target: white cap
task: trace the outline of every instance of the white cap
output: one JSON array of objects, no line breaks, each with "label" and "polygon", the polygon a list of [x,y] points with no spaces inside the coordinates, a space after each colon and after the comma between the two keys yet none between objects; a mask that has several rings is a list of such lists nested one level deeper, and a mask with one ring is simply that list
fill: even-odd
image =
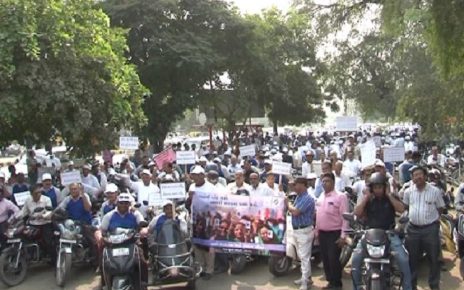
[{"label": "white cap", "polygon": [[42,176],[42,181],[48,180],[52,180],[52,177],[50,173],[44,173]]},{"label": "white cap", "polygon": [[152,161],[151,160],[148,164],[148,167],[156,166],[156,163]]},{"label": "white cap", "polygon": [[265,159],[264,162],[264,164],[268,164],[271,165],[274,163],[269,159]]},{"label": "white cap", "polygon": [[82,169],[85,169],[90,170],[91,168],[92,167],[88,164],[84,164],[82,167]]},{"label": "white cap", "polygon": [[128,193],[121,193],[118,197],[118,202],[131,202],[132,200],[132,198],[130,194]]},{"label": "white cap", "polygon": [[118,191],[118,187],[113,183],[108,183],[106,187],[104,193],[113,192],[111,193],[116,192]]},{"label": "white cap", "polygon": [[168,205],[171,205],[172,207],[173,203],[171,200],[164,200],[162,204],[162,206],[163,208]]},{"label": "white cap", "polygon": [[215,158],[214,158],[213,162],[221,162],[221,159],[217,157]]},{"label": "white cap", "polygon": [[0,171],[0,178],[6,178],[5,173]]},{"label": "white cap", "polygon": [[72,160],[68,162],[68,165],[74,165],[74,162]]},{"label": "white cap", "polygon": [[150,176],[152,175],[150,171],[147,169],[143,169],[141,173],[144,174],[146,174]]},{"label": "white cap", "polygon": [[205,172],[203,168],[204,167],[202,167],[198,165],[196,166],[195,166],[191,169],[190,174],[205,174]]},{"label": "white cap", "polygon": [[381,160],[380,159],[376,159],[374,163],[374,166],[378,166],[385,167],[385,163]]},{"label": "white cap", "polygon": [[199,158],[199,162],[207,162],[208,161],[206,157],[202,156]]}]

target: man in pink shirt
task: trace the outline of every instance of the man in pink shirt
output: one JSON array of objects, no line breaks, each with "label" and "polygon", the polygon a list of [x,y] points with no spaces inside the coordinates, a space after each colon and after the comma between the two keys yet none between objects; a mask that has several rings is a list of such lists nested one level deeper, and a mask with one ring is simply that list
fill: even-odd
[{"label": "man in pink shirt", "polygon": [[341,249],[345,241],[345,235],[344,230],[348,228],[348,224],[343,218],[342,214],[348,211],[348,203],[346,195],[335,191],[335,177],[333,172],[321,174],[321,179],[324,193],[320,195],[316,202],[316,229],[318,230],[321,255],[326,279],[329,283],[321,289],[342,289],[342,267],[339,260]]}]

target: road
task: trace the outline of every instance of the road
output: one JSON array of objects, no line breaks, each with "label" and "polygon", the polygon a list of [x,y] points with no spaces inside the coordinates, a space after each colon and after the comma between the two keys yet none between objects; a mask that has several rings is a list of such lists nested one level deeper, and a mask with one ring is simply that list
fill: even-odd
[{"label": "road", "polygon": [[[226,273],[214,276],[208,281],[199,279],[197,283],[197,289],[204,290],[270,290],[299,289],[293,285],[293,280],[299,278],[297,268],[285,277],[275,278],[268,272],[266,261],[262,261],[256,261],[248,265],[245,272],[239,275],[233,275]],[[50,290],[54,289],[77,290],[98,290],[99,280],[90,269],[74,269],[65,288],[60,288],[55,285],[55,282],[53,270],[47,266],[37,266],[30,270],[27,280],[17,287],[8,288],[11,290]],[[463,289],[464,284],[459,277],[459,272],[455,265],[459,260],[453,262],[451,254],[445,254],[446,260],[446,267],[450,271],[443,271],[441,281],[441,289],[448,290]],[[313,264],[313,278],[314,284],[312,289],[319,289],[325,285],[323,278],[323,270]],[[428,289],[427,278],[428,269],[424,264],[420,276],[419,289],[423,290]],[[349,271],[349,266],[346,266],[343,278],[344,290],[352,289]],[[173,290],[182,289],[182,287],[174,287],[150,287],[150,289],[168,289]],[[0,289],[6,289],[6,287],[0,283]]]}]

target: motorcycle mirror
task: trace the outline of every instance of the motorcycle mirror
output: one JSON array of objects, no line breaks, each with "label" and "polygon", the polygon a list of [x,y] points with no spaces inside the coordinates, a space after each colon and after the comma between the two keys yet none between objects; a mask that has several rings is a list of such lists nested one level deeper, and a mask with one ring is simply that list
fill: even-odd
[{"label": "motorcycle mirror", "polygon": [[353,194],[353,189],[352,188],[347,186],[346,188],[345,186],[345,191],[351,195]]},{"label": "motorcycle mirror", "polygon": [[343,213],[342,215],[345,220],[350,221],[355,221],[355,217],[354,214],[350,213]]},{"label": "motorcycle mirror", "polygon": [[399,223],[402,224],[404,224],[408,222],[409,221],[409,217],[407,216],[403,216],[399,219]]},{"label": "motorcycle mirror", "polygon": [[141,204],[139,203],[137,203],[133,206],[136,208],[140,208],[141,206]]},{"label": "motorcycle mirror", "polygon": [[145,201],[144,199],[143,204],[144,206],[148,206],[149,205],[148,201]]},{"label": "motorcycle mirror", "polygon": [[143,228],[148,226],[148,222],[146,221],[141,221],[142,222],[139,222],[138,226],[140,227],[138,228]]},{"label": "motorcycle mirror", "polygon": [[49,206],[47,206],[46,205],[45,210],[49,211],[53,211],[53,208]]},{"label": "motorcycle mirror", "polygon": [[44,209],[43,207],[38,207],[34,209],[34,213],[42,212]]}]

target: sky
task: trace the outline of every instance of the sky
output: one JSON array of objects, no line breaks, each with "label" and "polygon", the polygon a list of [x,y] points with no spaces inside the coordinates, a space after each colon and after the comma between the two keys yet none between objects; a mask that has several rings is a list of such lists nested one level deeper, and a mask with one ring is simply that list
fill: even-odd
[{"label": "sky", "polygon": [[228,0],[228,2],[234,3],[241,11],[243,13],[251,14],[255,13],[259,13],[262,9],[270,8],[274,6],[281,10],[285,11],[290,6],[291,2],[291,0]]}]

